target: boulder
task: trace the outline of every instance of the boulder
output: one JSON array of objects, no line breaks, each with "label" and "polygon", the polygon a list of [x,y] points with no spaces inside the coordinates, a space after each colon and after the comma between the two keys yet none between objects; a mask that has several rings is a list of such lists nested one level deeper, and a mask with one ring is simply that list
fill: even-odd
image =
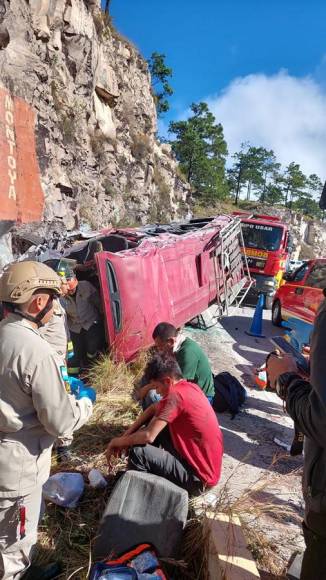
[{"label": "boulder", "polygon": [[97,123],[98,127],[104,136],[112,140],[116,140],[116,130],[115,125],[113,121],[112,112],[110,106],[106,102],[99,98],[95,91],[93,98],[94,98],[94,110]]}]

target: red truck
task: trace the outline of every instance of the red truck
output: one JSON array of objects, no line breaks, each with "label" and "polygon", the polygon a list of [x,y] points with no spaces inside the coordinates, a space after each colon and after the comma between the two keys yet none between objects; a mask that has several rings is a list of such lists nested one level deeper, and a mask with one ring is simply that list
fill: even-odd
[{"label": "red truck", "polygon": [[78,261],[77,270],[79,278],[88,279],[99,288],[102,298],[108,347],[113,351],[118,359],[130,360],[140,350],[152,345],[152,332],[157,323],[167,320],[178,327],[193,319],[213,304],[217,304],[217,316],[227,313],[229,306],[236,301],[241,301],[250,286],[250,276],[243,261],[240,244],[241,230],[240,219],[229,216],[220,216],[207,220],[191,220],[187,222],[156,226],[146,226],[135,229],[120,229],[103,232],[86,241],[78,243],[63,254]]},{"label": "red truck", "polygon": [[272,310],[272,323],[277,326],[281,325],[282,321],[286,321],[286,325],[291,331],[289,336],[291,344],[300,352],[304,345],[309,344],[316,314],[321,302],[325,299],[324,290],[326,287],[326,258],[317,258],[306,262],[294,272],[288,274],[284,277],[285,282],[277,291],[274,298]]},{"label": "red truck", "polygon": [[283,223],[278,217],[272,216],[237,212],[234,214],[241,218],[242,230],[244,245],[244,249],[251,275],[255,282],[249,293],[258,295],[261,293],[265,295],[265,305],[269,310],[272,306],[273,300],[276,291],[279,287],[286,267],[286,263],[291,252],[291,241],[288,224]]}]

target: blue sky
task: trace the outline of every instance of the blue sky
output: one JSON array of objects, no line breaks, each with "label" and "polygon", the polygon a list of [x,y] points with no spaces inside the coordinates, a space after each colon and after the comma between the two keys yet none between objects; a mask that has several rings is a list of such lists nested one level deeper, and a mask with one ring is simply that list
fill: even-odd
[{"label": "blue sky", "polygon": [[180,0],[158,2],[154,0],[111,0],[111,12],[116,27],[136,44],[146,58],[154,51],[166,53],[166,63],[173,68],[171,111],[163,119],[160,129],[164,132],[170,119],[184,117],[190,104],[202,100],[208,101],[218,121],[222,122],[231,153],[239,147],[241,141],[260,140],[253,144],[273,147],[283,163],[291,162],[291,151],[306,172],[317,172],[326,178],[326,33],[326,3],[314,0],[280,0],[269,2],[262,0],[204,0],[200,2]]}]

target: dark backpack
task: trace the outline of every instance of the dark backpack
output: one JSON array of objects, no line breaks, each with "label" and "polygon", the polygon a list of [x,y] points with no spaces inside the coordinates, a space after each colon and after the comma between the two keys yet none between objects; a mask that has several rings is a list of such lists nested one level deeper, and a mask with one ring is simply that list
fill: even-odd
[{"label": "dark backpack", "polygon": [[217,375],[214,378],[215,395],[213,401],[213,407],[216,412],[221,413],[228,411],[231,413],[231,418],[233,419],[240,409],[240,408],[244,403],[247,395],[246,391],[237,378],[232,375],[228,372],[222,372]]}]

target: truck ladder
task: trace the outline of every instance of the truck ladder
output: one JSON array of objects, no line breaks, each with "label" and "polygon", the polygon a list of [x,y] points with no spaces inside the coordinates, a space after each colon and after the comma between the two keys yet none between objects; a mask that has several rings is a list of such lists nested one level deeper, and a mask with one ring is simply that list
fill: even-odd
[{"label": "truck ladder", "polygon": [[[236,218],[233,222],[220,230],[220,253],[217,246],[213,252],[213,258],[216,288],[216,300],[218,312],[217,316],[218,318],[229,314],[229,307],[234,304],[239,307],[245,298],[253,283],[249,270],[247,259],[245,252],[241,258],[243,261],[244,276],[238,284],[229,288],[228,280],[232,275],[232,263],[227,242],[237,232],[240,238],[240,246],[244,249],[244,242],[240,219]],[[220,267],[218,258],[220,255]]]}]

